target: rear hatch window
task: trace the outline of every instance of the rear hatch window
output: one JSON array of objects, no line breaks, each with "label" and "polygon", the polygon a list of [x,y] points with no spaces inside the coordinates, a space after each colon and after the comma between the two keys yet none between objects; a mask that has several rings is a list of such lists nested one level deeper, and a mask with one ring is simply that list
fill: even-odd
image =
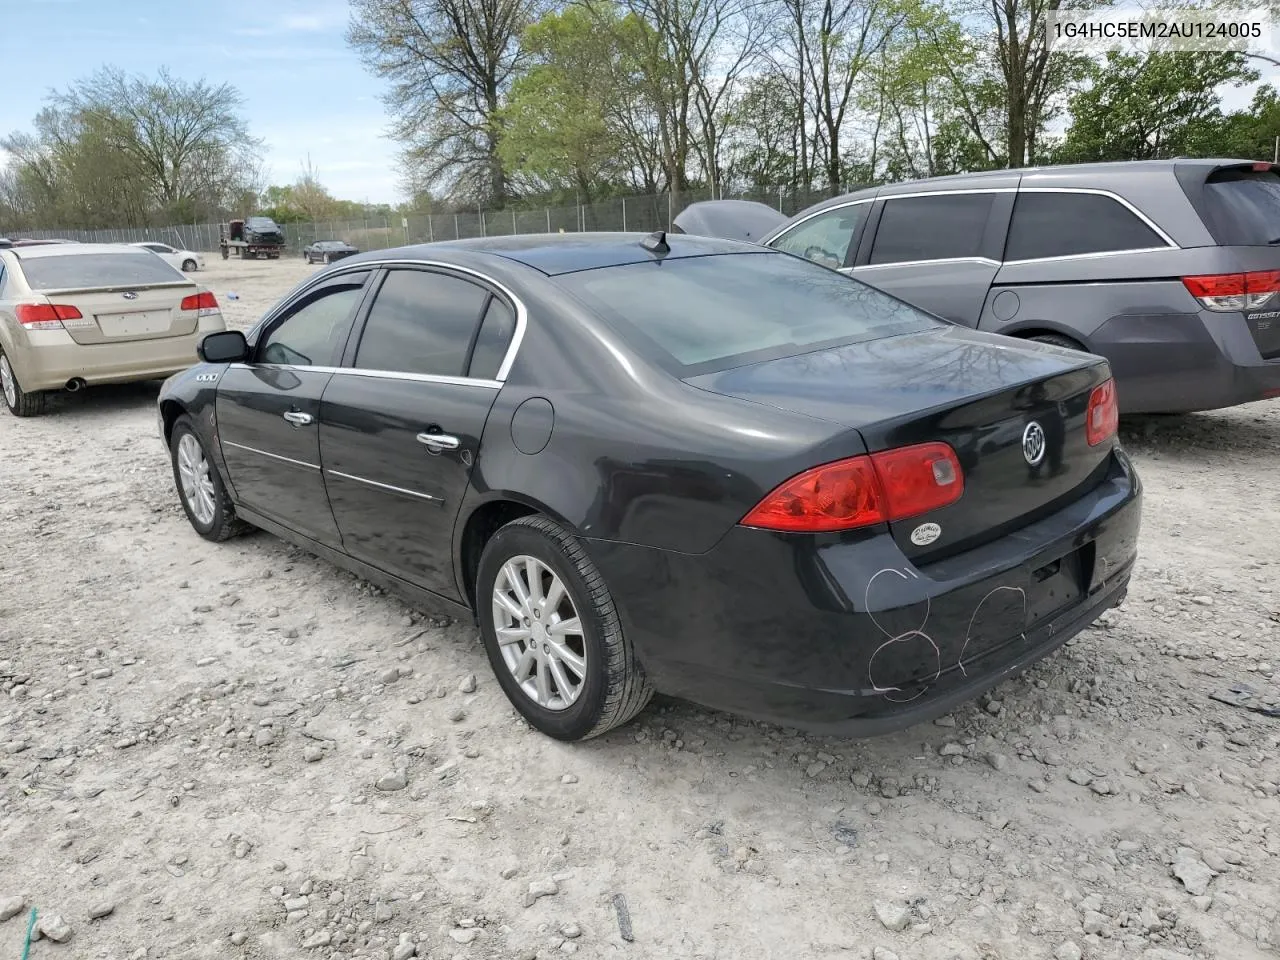
[{"label": "rear hatch window", "polygon": [[1256,170],[1249,168],[1228,168],[1215,171],[1205,181],[1203,192],[1203,215],[1206,225],[1220,245],[1280,245],[1280,174],[1270,170]]},{"label": "rear hatch window", "polygon": [[925,312],[863,283],[794,256],[769,253],[743,253],[667,259],[582,271],[554,279],[603,317],[640,352],[680,378],[836,346],[933,329],[946,325]]},{"label": "rear hatch window", "polygon": [[140,250],[136,253],[92,253],[22,258],[22,271],[30,287],[35,291],[52,290],[99,289],[105,287],[136,287],[157,284],[182,283],[189,282],[185,276],[161,259],[148,251]]}]

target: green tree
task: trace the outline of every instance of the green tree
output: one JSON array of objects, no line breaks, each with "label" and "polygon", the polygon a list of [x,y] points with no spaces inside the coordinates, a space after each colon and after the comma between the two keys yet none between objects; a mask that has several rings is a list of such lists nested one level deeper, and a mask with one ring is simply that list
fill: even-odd
[{"label": "green tree", "polygon": [[1161,52],[1142,55],[1109,52],[1104,63],[1097,67],[1091,83],[1070,100],[1071,121],[1057,158],[1069,162],[1152,159],[1194,154],[1221,154],[1221,147],[1214,142],[1224,125],[1219,89],[1224,86],[1240,86],[1254,81],[1259,76],[1239,53]]},{"label": "green tree", "polygon": [[527,179],[536,190],[574,188],[585,200],[617,179],[623,145],[610,120],[610,105],[626,93],[616,88],[618,48],[613,42],[619,20],[612,8],[573,6],[548,15],[526,29],[522,44],[535,63],[513,83],[509,101],[501,115],[505,130],[498,152],[503,165],[514,174]]}]

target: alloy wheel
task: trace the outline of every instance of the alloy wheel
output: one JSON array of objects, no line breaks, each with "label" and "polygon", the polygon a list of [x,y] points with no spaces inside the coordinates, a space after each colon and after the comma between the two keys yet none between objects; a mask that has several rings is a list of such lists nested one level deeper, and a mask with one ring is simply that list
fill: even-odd
[{"label": "alloy wheel", "polygon": [[11,409],[17,406],[17,389],[16,382],[7,357],[0,352],[0,386],[3,390],[4,396]]},{"label": "alloy wheel", "polygon": [[215,513],[215,491],[209,462],[197,438],[192,433],[186,433],[180,439],[178,449],[178,468],[183,496],[194,517],[203,526],[212,525]]},{"label": "alloy wheel", "polygon": [[504,662],[524,693],[542,708],[560,712],[571,707],[581,694],[586,683],[587,669],[586,641],[578,613],[561,578],[543,562],[531,556],[521,555],[506,560],[495,580],[492,597],[493,615],[496,637]]}]

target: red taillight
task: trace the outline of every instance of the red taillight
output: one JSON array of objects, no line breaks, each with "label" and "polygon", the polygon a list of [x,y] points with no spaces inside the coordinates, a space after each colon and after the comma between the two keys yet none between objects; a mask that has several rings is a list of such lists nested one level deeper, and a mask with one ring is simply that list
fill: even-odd
[{"label": "red taillight", "polygon": [[1254,172],[1268,172],[1272,169],[1272,165],[1267,162],[1255,162],[1252,167]]},{"label": "red taillight", "polygon": [[219,308],[215,295],[211,292],[207,291],[184,297],[180,304],[180,309],[184,311],[198,310],[202,316],[210,313],[217,312]]},{"label": "red taillight", "polygon": [[1182,281],[1187,290],[1196,298],[1205,309],[1216,312],[1234,312],[1262,308],[1280,289],[1280,271],[1257,271],[1247,273],[1183,277]]},{"label": "red taillight", "polygon": [[19,304],[16,308],[16,315],[19,322],[26,329],[62,329],[61,321],[79,319],[83,316],[75,306],[54,304]]},{"label": "red taillight", "polygon": [[851,529],[905,518],[938,509],[958,500],[963,491],[963,476],[955,452],[945,443],[927,443],[841,460],[808,470],[782,483],[741,520],[741,525],[788,532],[824,532]]},{"label": "red taillight", "polygon": [[1088,445],[1095,446],[1113,437],[1117,433],[1119,417],[1118,404],[1114,380],[1110,379],[1093,389],[1088,402],[1086,421],[1086,432]]}]

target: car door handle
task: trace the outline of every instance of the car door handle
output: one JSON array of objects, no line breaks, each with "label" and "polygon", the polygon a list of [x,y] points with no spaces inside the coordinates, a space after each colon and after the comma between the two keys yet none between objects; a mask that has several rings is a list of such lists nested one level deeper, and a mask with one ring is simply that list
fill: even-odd
[{"label": "car door handle", "polygon": [[436,433],[429,433],[423,432],[416,435],[416,440],[426,446],[435,453],[444,450],[457,450],[461,444],[459,438],[451,435]]},{"label": "car door handle", "polygon": [[296,426],[307,425],[312,423],[314,419],[312,415],[297,411],[285,411],[282,415],[285,420]]}]

